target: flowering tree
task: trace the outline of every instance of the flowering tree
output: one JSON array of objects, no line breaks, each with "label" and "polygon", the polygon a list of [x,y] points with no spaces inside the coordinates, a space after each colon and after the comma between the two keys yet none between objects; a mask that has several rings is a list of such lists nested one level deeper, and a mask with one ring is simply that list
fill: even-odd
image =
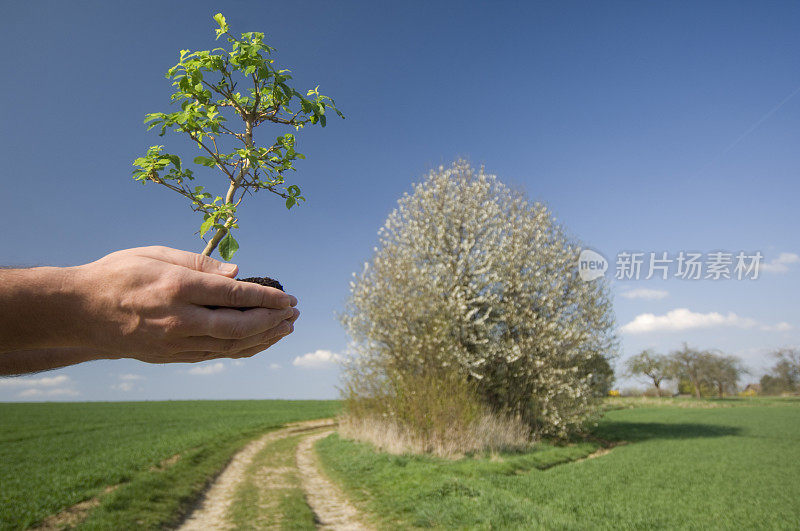
[{"label": "flowering tree", "polygon": [[[544,205],[528,202],[522,193],[512,191],[495,177],[459,161],[447,169],[440,167],[401,198],[379,233],[380,247],[351,284],[351,295],[341,320],[353,339],[356,355],[344,376],[349,388],[373,389],[389,382],[403,381],[403,376],[450,368],[476,384],[482,401],[494,410],[515,415],[529,423],[537,434],[564,436],[580,427],[592,408],[597,367],[605,366],[615,344],[611,306],[604,281],[584,282],[578,277],[576,263],[581,248],[567,237]],[[365,376],[376,382],[363,382]]]}]

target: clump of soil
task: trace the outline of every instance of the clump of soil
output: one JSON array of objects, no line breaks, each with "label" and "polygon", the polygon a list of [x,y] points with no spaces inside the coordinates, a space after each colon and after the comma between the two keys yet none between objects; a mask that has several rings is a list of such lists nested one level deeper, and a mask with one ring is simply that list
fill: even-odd
[{"label": "clump of soil", "polygon": [[283,286],[276,280],[269,277],[247,277],[249,278],[236,279],[243,282],[249,282],[258,284],[263,286],[275,288],[284,291]]},{"label": "clump of soil", "polygon": [[[280,282],[276,280],[269,277],[249,277],[247,278],[235,279],[239,281],[255,283],[264,286],[278,289],[284,292],[284,289]],[[249,307],[238,307],[237,309],[243,311],[253,309]],[[210,305],[205,307],[211,309],[215,309],[222,308],[219,306],[214,306]]]}]

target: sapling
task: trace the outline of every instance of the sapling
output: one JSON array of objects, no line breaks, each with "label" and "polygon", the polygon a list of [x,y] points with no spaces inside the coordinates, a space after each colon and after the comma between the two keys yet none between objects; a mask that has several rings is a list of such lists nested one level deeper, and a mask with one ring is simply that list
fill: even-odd
[{"label": "sapling", "polygon": [[[319,86],[302,93],[290,86],[290,70],[279,69],[271,57],[275,49],[265,44],[263,32],[247,32],[236,38],[230,32],[225,17],[220,12],[213,17],[218,24],[216,39],[225,36],[232,49],[216,48],[210,51],[180,50],[180,61],[165,74],[175,88],[170,101],[180,102],[181,110],[171,113],[147,113],[144,123],[150,128],[161,126],[160,137],[169,129],[187,135],[203,153],[192,160],[195,164],[219,170],[224,175],[226,191],[220,195],[214,195],[201,186],[192,185],[195,176],[178,155],[165,152],[162,145],[150,146],[145,155],[135,160],[133,178],[143,183],[154,182],[187,197],[193,210],[204,214],[199,234],[206,244],[201,254],[209,256],[217,247],[222,258],[228,262],[240,246],[231,232],[238,227],[237,210],[246,195],[265,190],[282,198],[288,210],[306,200],[297,184],[286,184],[286,172],[295,170],[293,161],[306,158],[296,150],[296,137],[292,132],[279,135],[271,146],[257,146],[254,140],[254,129],[267,122],[298,131],[308,124],[326,125],[326,112],[331,109],[344,118],[332,99],[319,93]],[[243,129],[235,130],[224,114],[237,115],[243,123]],[[227,136],[236,147],[229,154],[222,151],[223,141]]]}]

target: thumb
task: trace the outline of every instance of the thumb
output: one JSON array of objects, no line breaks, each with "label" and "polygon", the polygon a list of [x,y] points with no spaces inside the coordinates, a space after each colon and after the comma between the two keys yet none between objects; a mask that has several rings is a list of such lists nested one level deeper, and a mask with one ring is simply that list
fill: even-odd
[{"label": "thumb", "polygon": [[235,264],[222,262],[211,257],[196,253],[159,246],[143,248],[147,255],[151,257],[159,260],[202,272],[221,275],[227,277],[234,278],[238,272],[238,266]]}]

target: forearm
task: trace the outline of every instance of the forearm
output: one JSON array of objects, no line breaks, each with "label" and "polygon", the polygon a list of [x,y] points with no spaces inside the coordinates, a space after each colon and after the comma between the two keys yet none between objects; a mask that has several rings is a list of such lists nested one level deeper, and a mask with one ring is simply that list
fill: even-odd
[{"label": "forearm", "polygon": [[40,267],[36,268],[0,270],[0,357],[9,352],[43,349],[54,347],[78,347],[82,346],[74,325],[77,311],[80,306],[78,293],[74,279],[77,268]]},{"label": "forearm", "polygon": [[44,371],[95,360],[107,358],[104,354],[96,350],[81,348],[68,348],[56,348],[16,351],[0,353],[0,376],[18,375]]}]

